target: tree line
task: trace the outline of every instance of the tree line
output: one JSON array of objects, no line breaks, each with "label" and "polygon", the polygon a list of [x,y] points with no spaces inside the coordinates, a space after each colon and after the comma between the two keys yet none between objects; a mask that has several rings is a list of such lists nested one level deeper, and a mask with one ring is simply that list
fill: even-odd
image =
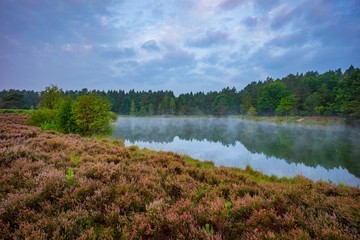
[{"label": "tree line", "polygon": [[[79,91],[70,90],[62,91],[62,95],[74,98],[92,93],[105,97],[111,104],[111,110],[117,114],[142,116],[149,115],[216,115],[220,116],[241,114],[266,116],[281,115],[316,116],[342,116],[354,118],[360,118],[360,69],[350,66],[344,73],[340,69],[327,71],[321,74],[315,71],[309,71],[305,73],[290,74],[282,78],[274,79],[269,77],[263,81],[253,82],[240,91],[228,87],[218,91],[186,93],[175,96],[172,91],[139,91],[131,90],[127,92],[120,90],[112,90],[104,91],[83,89]],[[0,108],[20,108],[25,109],[38,108],[41,100],[41,92],[11,89],[0,91]]]}]

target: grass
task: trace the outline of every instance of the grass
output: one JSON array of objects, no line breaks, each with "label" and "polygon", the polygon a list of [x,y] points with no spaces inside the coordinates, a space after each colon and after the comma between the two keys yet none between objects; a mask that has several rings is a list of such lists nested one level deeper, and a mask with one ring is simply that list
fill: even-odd
[{"label": "grass", "polygon": [[314,182],[301,177],[290,179],[264,175],[248,167],[244,170],[222,167],[216,167],[210,162],[201,162],[185,156],[167,152],[157,152],[136,147],[125,147],[122,142],[104,139],[84,138],[74,134],[65,135],[52,131],[42,131],[35,127],[25,125],[27,115],[1,114],[0,119],[0,233],[1,239],[360,239],[360,190],[352,187],[338,186],[323,182]]},{"label": "grass", "polygon": [[240,118],[245,120],[256,121],[264,121],[278,123],[293,123],[307,125],[328,125],[341,124],[345,123],[345,119],[340,117],[331,117],[315,116],[311,117],[293,116],[237,116]]},{"label": "grass", "polygon": [[[336,117],[312,116],[313,117],[301,116],[257,116],[235,115],[230,115],[228,116],[224,116],[222,117],[234,118],[238,118],[244,120],[261,122],[261,121],[277,123],[289,123],[307,125],[331,125],[342,124],[346,123],[346,118]],[[168,117],[173,118],[213,118],[218,116],[204,115],[165,115],[167,116],[155,115],[138,116],[130,115],[119,115],[120,118],[129,118],[133,117],[146,118],[164,118]]]},{"label": "grass", "polygon": [[0,109],[0,114],[12,113],[13,114],[30,114],[34,112],[36,110],[30,109]]}]

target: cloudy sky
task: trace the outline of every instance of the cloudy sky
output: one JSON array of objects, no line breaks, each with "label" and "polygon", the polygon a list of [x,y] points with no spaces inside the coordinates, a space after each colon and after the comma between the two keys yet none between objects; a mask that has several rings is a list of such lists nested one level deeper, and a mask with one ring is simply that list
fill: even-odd
[{"label": "cloudy sky", "polygon": [[339,68],[345,71],[351,64],[360,68],[360,2],[356,0],[122,0],[0,0],[0,89],[26,89],[41,90],[52,83],[64,89],[99,89],[172,90],[176,93],[218,90],[228,86],[241,89],[251,82],[265,79],[267,75],[276,78],[292,73],[314,70],[322,72]]}]

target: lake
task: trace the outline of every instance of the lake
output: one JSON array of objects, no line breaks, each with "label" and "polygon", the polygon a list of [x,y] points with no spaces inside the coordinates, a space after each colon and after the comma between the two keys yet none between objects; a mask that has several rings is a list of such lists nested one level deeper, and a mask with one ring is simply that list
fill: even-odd
[{"label": "lake", "polygon": [[316,125],[282,124],[263,122],[246,121],[238,118],[204,118],[188,117],[184,118],[170,117],[119,117],[115,124],[113,137],[123,139],[126,146],[135,145],[144,148],[174,152],[187,155],[195,159],[212,161],[217,166],[228,166],[244,169],[247,165],[256,170],[268,175],[275,175],[279,177],[292,177],[300,175],[315,181],[321,180],[341,184],[360,187],[360,129],[343,125],[321,126]]}]

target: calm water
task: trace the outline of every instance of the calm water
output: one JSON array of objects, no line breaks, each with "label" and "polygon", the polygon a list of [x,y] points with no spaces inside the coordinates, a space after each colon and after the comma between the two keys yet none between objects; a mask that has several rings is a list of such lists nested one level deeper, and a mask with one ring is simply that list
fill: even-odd
[{"label": "calm water", "polygon": [[248,164],[254,169],[269,175],[275,175],[279,177],[293,177],[297,175],[302,175],[315,181],[322,180],[354,186],[360,186],[360,129],[346,126],[301,126],[293,124],[277,124],[252,122],[231,118],[142,118],[120,117],[115,124],[114,137],[124,139],[126,145],[136,145],[142,148],[170,151],[188,155],[196,159],[213,161],[218,166],[230,166],[244,169]]}]

